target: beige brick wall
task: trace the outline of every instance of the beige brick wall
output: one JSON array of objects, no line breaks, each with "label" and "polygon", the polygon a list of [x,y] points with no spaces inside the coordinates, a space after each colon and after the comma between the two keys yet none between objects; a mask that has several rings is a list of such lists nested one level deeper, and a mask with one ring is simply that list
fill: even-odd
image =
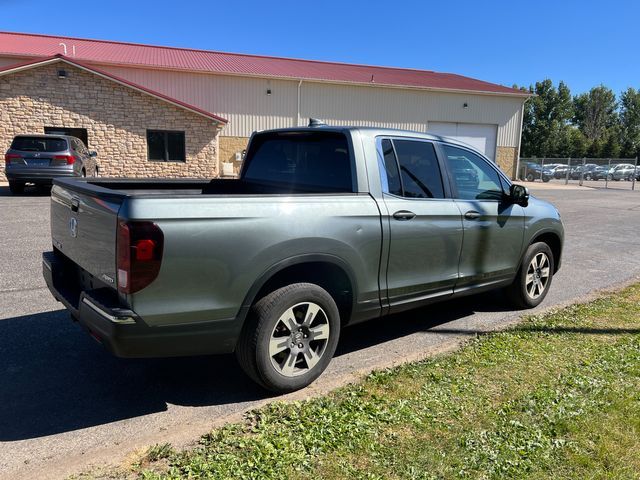
[{"label": "beige brick wall", "polygon": [[[89,149],[97,151],[101,176],[158,177],[199,177],[210,178],[218,175],[218,127],[212,120],[67,64],[58,63],[31,69],[0,77],[0,149],[4,154],[15,134],[44,133],[44,126],[75,128],[87,128]],[[185,131],[186,153],[186,162],[160,162],[147,160],[146,129]],[[59,79],[56,72],[62,68],[67,72],[67,79]],[[0,170],[0,180],[5,180],[4,172]]]},{"label": "beige brick wall", "polygon": [[517,148],[513,147],[502,147],[498,146],[496,153],[496,162],[499,167],[506,173],[509,178],[513,179],[515,178],[515,174],[517,158]]},{"label": "beige brick wall", "polygon": [[236,161],[236,152],[242,152],[247,146],[249,138],[245,137],[223,136],[219,136],[219,156],[220,162],[232,162],[234,165],[234,172],[237,174],[241,168],[242,162]]}]

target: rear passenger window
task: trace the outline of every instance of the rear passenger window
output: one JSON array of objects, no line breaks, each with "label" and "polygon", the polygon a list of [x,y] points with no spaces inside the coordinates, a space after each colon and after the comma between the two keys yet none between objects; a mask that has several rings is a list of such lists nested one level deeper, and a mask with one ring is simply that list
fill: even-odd
[{"label": "rear passenger window", "polygon": [[402,196],[402,188],[400,180],[400,176],[397,162],[391,140],[387,139],[381,140],[382,160],[380,168],[383,184],[383,191],[387,193],[393,194],[398,196]]},{"label": "rear passenger window", "polygon": [[433,144],[429,142],[412,140],[393,140],[400,170],[400,175],[402,183],[403,196],[411,198],[444,198],[444,191],[442,178],[435,151]]}]

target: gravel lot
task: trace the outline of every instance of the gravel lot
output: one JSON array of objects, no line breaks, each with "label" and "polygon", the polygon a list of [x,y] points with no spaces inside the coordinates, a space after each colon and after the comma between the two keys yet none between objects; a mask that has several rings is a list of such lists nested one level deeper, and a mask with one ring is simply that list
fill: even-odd
[{"label": "gravel lot", "polygon": [[[49,226],[49,197],[32,194],[11,198],[6,187],[0,187],[0,333],[0,478],[57,478],[100,462],[121,462],[133,449],[168,441],[182,446],[221,422],[238,418],[243,411],[270,400],[243,375],[232,356],[147,360],[125,360],[113,358],[71,321],[45,287],[41,274],[40,252],[50,249]],[[640,277],[640,192],[615,189],[608,190],[547,188],[538,190],[538,195],[555,203],[562,213],[567,235],[563,264],[541,309],[583,299],[596,292]],[[500,294],[490,293],[356,326],[345,331],[336,357],[323,377],[311,387],[287,398],[302,398],[323,392],[352,380],[367,371],[451,349],[475,332],[504,327],[522,314],[508,310]]]}]

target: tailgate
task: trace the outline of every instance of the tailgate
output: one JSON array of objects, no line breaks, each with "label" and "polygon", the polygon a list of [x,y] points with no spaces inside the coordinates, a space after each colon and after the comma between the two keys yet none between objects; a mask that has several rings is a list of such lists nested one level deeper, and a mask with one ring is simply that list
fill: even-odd
[{"label": "tailgate", "polygon": [[101,197],[99,192],[89,192],[84,189],[74,189],[73,183],[65,181],[64,185],[55,184],[51,194],[51,225],[53,246],[83,269],[95,277],[115,288],[116,270],[116,237],[118,212],[123,199],[108,197]]}]

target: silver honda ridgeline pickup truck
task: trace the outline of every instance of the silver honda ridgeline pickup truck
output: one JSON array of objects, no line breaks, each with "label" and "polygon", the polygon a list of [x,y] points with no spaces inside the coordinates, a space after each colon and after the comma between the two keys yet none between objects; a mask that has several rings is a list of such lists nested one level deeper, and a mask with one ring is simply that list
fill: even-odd
[{"label": "silver honda ridgeline pickup truck", "polygon": [[50,291],[92,335],[118,357],[173,356],[235,352],[242,367],[252,379],[270,390],[281,392],[299,389],[314,381],[331,362],[342,327],[440,301],[500,287],[518,308],[533,308],[543,300],[560,265],[564,230],[556,207],[530,196],[524,187],[514,184],[490,161],[466,145],[450,139],[414,132],[383,129],[320,126],[258,132],[252,136],[239,179],[187,180],[55,179],[51,203],[52,251],[43,254],[43,272]]}]

